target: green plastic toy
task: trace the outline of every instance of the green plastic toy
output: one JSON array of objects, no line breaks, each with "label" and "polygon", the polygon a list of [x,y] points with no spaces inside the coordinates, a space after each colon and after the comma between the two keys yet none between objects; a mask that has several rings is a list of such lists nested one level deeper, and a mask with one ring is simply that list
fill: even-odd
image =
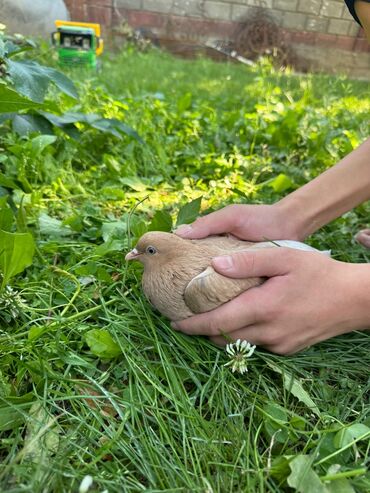
[{"label": "green plastic toy", "polygon": [[82,66],[92,68],[97,68],[97,58],[103,51],[103,40],[100,36],[100,25],[98,24],[73,22],[69,21],[62,21],[58,20],[54,22],[58,31],[52,32],[52,44],[58,48],[59,63],[62,65],[75,66]]}]

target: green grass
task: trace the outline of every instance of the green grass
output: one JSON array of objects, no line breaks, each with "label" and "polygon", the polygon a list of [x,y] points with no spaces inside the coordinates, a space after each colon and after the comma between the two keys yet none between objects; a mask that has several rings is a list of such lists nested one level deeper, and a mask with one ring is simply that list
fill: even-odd
[{"label": "green grass", "polygon": [[[149,224],[156,210],[163,209],[175,217],[179,207],[196,197],[203,196],[202,213],[235,202],[270,203],[312,178],[356,147],[368,134],[369,84],[338,77],[303,75],[274,71],[266,60],[254,68],[205,60],[184,61],[154,50],[144,54],[130,48],[104,61],[102,72],[96,76],[73,75],[79,81],[81,100],[75,109],[121,119],[140,133],[143,143],[126,136],[121,140],[88,128],[77,143],[60,132],[58,140],[36,155],[6,126],[1,127],[2,171],[14,180],[27,176],[30,193],[12,192],[14,205],[23,204],[28,230],[34,234],[38,248],[33,265],[11,282],[24,301],[15,302],[16,313],[2,310],[0,340],[0,490],[10,492],[76,492],[85,474],[95,479],[90,491],[129,492],[338,492],[369,492],[370,366],[369,333],[354,333],[324,342],[294,356],[280,357],[258,349],[249,362],[249,372],[241,377],[223,366],[228,361],[224,352],[201,337],[188,337],[172,331],[167,321],[152,310],[140,291],[141,267],[124,263],[124,253]],[[369,254],[352,240],[355,231],[368,223],[370,208],[368,202],[324,228],[308,241],[322,249],[331,248],[336,258],[356,262],[369,262]],[[61,96],[57,102],[64,111],[76,104]],[[281,174],[285,176],[282,185],[270,180]],[[129,210],[146,197],[131,216]]]}]

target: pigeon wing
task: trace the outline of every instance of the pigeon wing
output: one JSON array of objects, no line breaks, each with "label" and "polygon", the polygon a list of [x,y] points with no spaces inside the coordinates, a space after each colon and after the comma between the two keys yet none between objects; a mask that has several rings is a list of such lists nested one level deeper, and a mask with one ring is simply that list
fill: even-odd
[{"label": "pigeon wing", "polygon": [[217,272],[210,266],[200,274],[193,278],[186,287],[184,294],[185,303],[193,313],[201,313],[209,311],[231,300],[248,289],[259,285],[263,282],[263,278],[234,279],[223,276]]}]

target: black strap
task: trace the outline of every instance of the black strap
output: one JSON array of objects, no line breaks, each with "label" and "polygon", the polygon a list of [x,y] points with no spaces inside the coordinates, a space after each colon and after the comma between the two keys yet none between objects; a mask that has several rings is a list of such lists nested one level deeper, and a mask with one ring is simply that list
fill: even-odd
[{"label": "black strap", "polygon": [[[361,25],[361,23],[355,11],[355,1],[357,0],[345,0],[345,2],[351,14],[357,22]],[[370,0],[359,0],[365,2],[370,3]]]}]

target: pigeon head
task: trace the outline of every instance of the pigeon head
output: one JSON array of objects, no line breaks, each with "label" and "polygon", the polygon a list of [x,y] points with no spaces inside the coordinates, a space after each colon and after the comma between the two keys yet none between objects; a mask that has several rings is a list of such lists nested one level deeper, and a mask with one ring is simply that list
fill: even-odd
[{"label": "pigeon head", "polygon": [[170,233],[160,232],[154,232],[156,231],[146,233],[140,238],[135,248],[128,253],[125,257],[126,260],[135,260],[139,261],[145,265],[149,265],[155,263],[167,262],[177,256],[180,248],[182,252],[187,243],[187,242],[178,236]]}]

